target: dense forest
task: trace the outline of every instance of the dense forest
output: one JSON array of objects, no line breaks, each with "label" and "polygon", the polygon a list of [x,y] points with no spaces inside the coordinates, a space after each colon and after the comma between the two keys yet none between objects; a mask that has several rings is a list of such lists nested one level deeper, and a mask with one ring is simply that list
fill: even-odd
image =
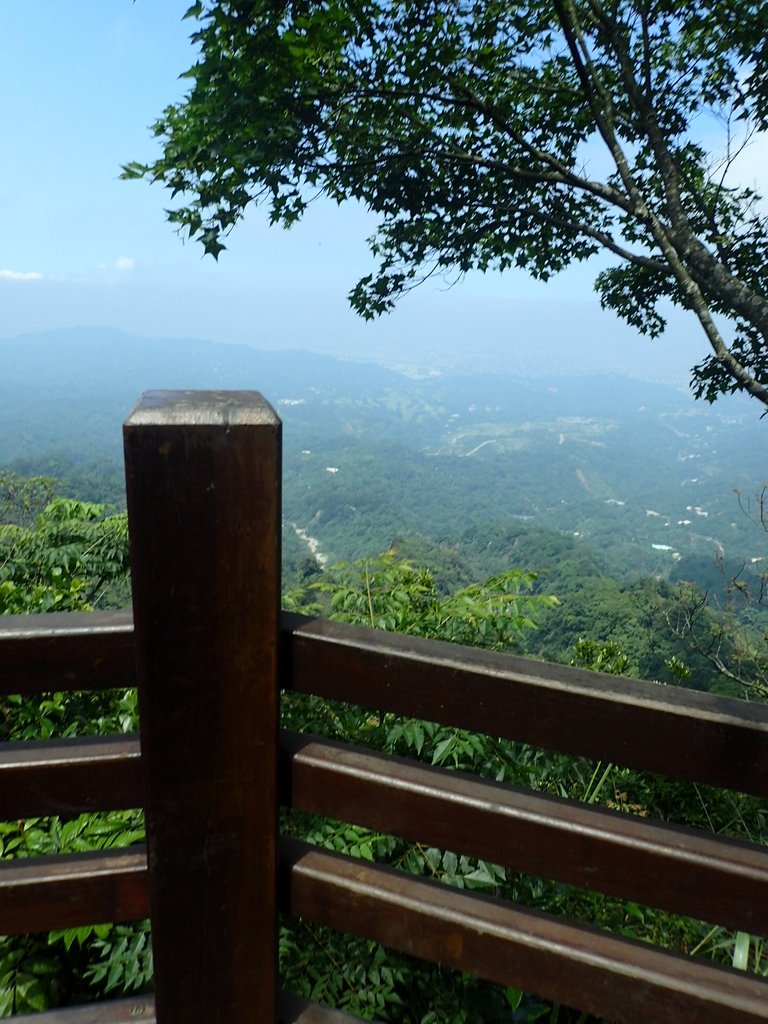
[{"label": "dense forest", "polygon": [[[379,367],[295,352],[269,352],[197,341],[147,341],[110,332],[84,331],[31,336],[2,342],[5,370],[0,387],[0,465],[19,475],[53,477],[60,495],[121,509],[124,502],[120,425],[141,391],[149,387],[255,387],[274,403],[284,422],[284,585],[289,589],[335,562],[374,557],[390,549],[431,570],[443,594],[513,568],[537,572],[537,591],[557,596],[561,604],[543,614],[539,629],[518,642],[527,654],[568,663],[580,638],[618,645],[630,660],[630,674],[670,681],[680,677],[666,667],[672,658],[691,667],[688,684],[707,689],[731,686],[706,656],[732,644],[740,649],[765,627],[759,596],[765,545],[760,499],[768,470],[763,464],[762,426],[749,406],[737,399],[711,409],[675,389],[624,378],[584,377],[564,381],[484,375],[407,377]],[[723,635],[722,614],[737,615],[738,635]]]},{"label": "dense forest", "polygon": [[[243,864],[252,882],[288,890],[289,915],[277,922],[281,986],[355,1018],[393,1024],[614,1024],[614,1021],[765,1020],[768,937],[732,930],[752,920],[768,823],[759,732],[768,695],[768,469],[759,410],[768,411],[768,214],[759,184],[768,128],[768,21],[764,4],[433,0],[431,4],[193,0],[182,17],[191,30],[183,57],[155,15],[151,41],[137,23],[60,20],[67,31],[15,97],[33,97],[31,114],[15,101],[17,150],[5,191],[19,222],[6,225],[13,258],[0,273],[14,319],[213,323],[222,334],[264,342],[271,322],[283,338],[317,328],[332,308],[337,272],[353,274],[346,288],[350,308],[368,322],[390,312],[428,279],[447,286],[504,274],[504,301],[488,297],[491,345],[515,345],[530,358],[496,361],[487,347],[481,373],[482,329],[467,310],[446,329],[417,316],[393,345],[408,357],[374,364],[191,339],[145,340],[95,328],[0,339],[0,616],[128,608],[130,526],[125,512],[119,425],[144,389],[259,389],[283,418],[282,606],[291,611],[429,640],[400,681],[428,722],[388,711],[396,661],[388,652],[378,663],[385,685],[364,691],[368,663],[357,647],[336,674],[352,702],[317,697],[323,656],[305,658],[312,695],[292,679],[275,704],[282,726],[394,756],[425,791],[435,784],[483,815],[492,806],[529,804],[537,827],[568,825],[546,845],[515,820],[499,845],[471,846],[502,822],[503,813],[463,819],[463,826],[430,841],[420,819],[413,828],[350,811],[352,824],[297,810],[272,790],[273,692],[268,715],[250,687],[277,635],[253,655],[253,598],[274,582],[276,544],[234,573],[222,534],[258,538],[259,523],[218,514],[230,497],[215,459],[176,476],[178,504],[141,495],[155,516],[146,534],[135,533],[134,588],[157,567],[175,584],[165,598],[165,629],[174,621],[240,623],[227,634],[227,655],[242,668],[238,688],[211,645],[165,641],[167,661],[137,636],[191,760],[224,766],[215,786],[206,770],[188,774],[166,759],[165,777],[182,776],[192,803],[164,801],[157,816],[182,820],[185,856],[200,899],[180,921],[186,936],[231,932],[222,915],[264,893],[249,885],[217,898],[217,864]],[[0,937],[0,1017],[152,991],[152,929],[148,920]],[[300,916],[314,908],[284,887],[285,863],[252,860],[261,827],[344,856],[312,850],[305,859],[333,861],[355,881],[343,890],[361,930],[368,860],[379,879],[397,878],[402,915],[367,933],[422,951],[414,932],[433,927],[437,958],[477,970],[503,985],[325,928]],[[0,742],[21,760],[40,750],[26,741],[139,732],[136,689],[5,694],[0,699]],[[128,847],[145,838],[141,808],[0,821],[0,855],[5,860]],[[120,178],[163,189],[172,230],[229,272],[189,276],[145,227],[141,203],[107,202],[99,180],[116,138],[127,147]],[[249,973],[212,946],[175,979],[187,990],[187,1015],[241,1017],[225,1009]],[[582,292],[585,272],[607,316],[591,337],[577,312],[583,302],[556,301],[558,323],[549,326],[517,281],[547,285],[547,297]],[[165,555],[183,517],[194,539],[189,560],[214,566],[216,585],[186,591]],[[272,764],[251,789],[235,766],[233,747],[248,731],[246,708],[266,726],[248,736]],[[155,61],[182,81],[164,89],[150,128],[151,148],[133,135],[133,116],[159,84]],[[311,248],[262,246],[262,228],[304,225],[323,210]],[[629,328],[636,379],[605,373],[617,321]],[[652,382],[670,379],[667,355],[698,337],[695,355],[684,358],[690,392]],[[163,746],[150,701],[158,694],[145,674],[142,741],[147,754]],[[115,91],[112,67],[90,59],[96,51],[140,72],[138,86]],[[681,776],[725,780],[732,790],[680,782],[625,766],[650,763]],[[347,351],[344,321],[332,312],[318,334],[335,351]],[[359,632],[371,647],[422,649],[424,641]],[[642,879],[637,903],[591,890]],[[172,874],[173,859],[149,844],[149,875]],[[728,917],[728,901],[739,887],[752,899],[744,917]],[[182,704],[204,719],[205,732],[178,729]],[[505,965],[468,950],[491,935]],[[463,914],[461,893],[474,889],[485,917]],[[150,485],[176,460],[161,442]],[[211,687],[237,691],[237,709],[217,705]],[[524,743],[602,752],[608,763]],[[251,464],[255,516],[263,467]],[[110,99],[108,115],[94,117],[90,98]],[[461,671],[485,648],[484,673]],[[323,219],[339,205],[355,213],[348,221]],[[161,914],[153,918],[160,983]],[[549,280],[565,271],[565,293],[549,291]],[[536,695],[524,705],[509,695],[519,687]],[[5,33],[23,42],[25,18]],[[680,867],[671,884],[665,848]],[[235,943],[252,960],[263,946]],[[712,915],[706,922],[659,908]],[[545,1003],[541,993],[586,1007]],[[232,822],[249,805],[248,828]]]},{"label": "dense forest", "polygon": [[[268,377],[285,427],[283,577],[285,606],[355,622],[673,684],[762,700],[766,689],[761,563],[765,542],[759,474],[759,430],[737,406],[726,415],[698,408],[680,393],[627,381],[583,380],[562,398],[537,382],[483,378],[411,380],[386,371],[293,354],[262,354],[171,342],[158,351],[178,368],[180,351],[189,357],[186,384],[223,387],[253,359],[250,372]],[[108,391],[92,362],[93,380],[75,358],[93,358],[95,339],[70,352],[65,372],[84,386],[70,416],[46,404],[46,382],[15,408],[6,404],[0,479],[0,613],[123,607],[131,600],[118,427],[127,405],[145,384],[110,366],[123,391]],[[757,800],[690,787],[421,723],[392,718],[371,731],[368,718],[314,699],[292,698],[283,705],[286,724],[553,793],[757,840],[765,835],[765,810]],[[297,991],[378,1019],[435,1024],[476,1020],[584,1022],[587,1017],[400,957],[298,922],[281,933],[286,982]],[[504,869],[326,821],[293,816],[284,827],[316,842],[461,885],[596,922],[607,928],[730,963],[744,940],[715,926],[564,889],[545,880],[507,874]],[[0,1013],[6,1015],[144,989],[151,983],[151,946],[148,925],[106,926],[0,941]],[[0,710],[4,740],[135,729],[135,694],[121,690],[97,697],[65,694],[5,699]],[[0,830],[3,857],[128,844],[143,834],[140,814],[114,814],[3,823]],[[367,969],[352,982],[337,965],[353,964],[363,945]],[[755,971],[767,970],[762,943],[754,939],[749,956]],[[126,361],[131,345],[113,340],[112,356]]]}]

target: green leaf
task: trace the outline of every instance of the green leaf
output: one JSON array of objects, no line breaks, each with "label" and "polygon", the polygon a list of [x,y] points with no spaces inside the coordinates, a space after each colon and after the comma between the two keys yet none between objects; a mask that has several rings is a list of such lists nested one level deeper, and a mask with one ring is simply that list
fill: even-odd
[{"label": "green leaf", "polygon": [[349,291],[350,304],[366,319],[381,314],[437,270],[459,278],[468,272],[522,268],[541,281],[601,252],[613,262],[595,281],[602,305],[648,336],[662,333],[671,304],[698,320],[707,357],[693,370],[694,393],[709,400],[739,388],[768,404],[768,349],[765,344],[764,269],[768,262],[768,218],[757,192],[729,179],[720,154],[732,152],[734,128],[743,124],[745,139],[768,128],[764,10],[752,0],[692,5],[666,3],[638,6],[620,0],[595,15],[590,5],[486,1],[475,4],[292,3],[252,0],[248,3],[192,3],[185,15],[196,20],[194,65],[186,73],[191,85],[183,100],[166,108],[151,130],[163,149],[154,163],[127,163],[123,177],[142,176],[188,198],[166,214],[175,229],[200,241],[206,253],[218,258],[224,238],[253,203],[265,205],[270,223],[291,226],[316,196],[360,202],[378,221],[369,245],[377,266]]},{"label": "green leaf", "polygon": [[509,987],[504,990],[505,999],[512,1010],[517,1010],[521,1003],[524,994],[522,990],[513,987]]},{"label": "green leaf", "polygon": [[750,934],[740,931],[736,933],[733,951],[732,961],[732,965],[736,970],[746,971],[748,967],[750,943]]}]

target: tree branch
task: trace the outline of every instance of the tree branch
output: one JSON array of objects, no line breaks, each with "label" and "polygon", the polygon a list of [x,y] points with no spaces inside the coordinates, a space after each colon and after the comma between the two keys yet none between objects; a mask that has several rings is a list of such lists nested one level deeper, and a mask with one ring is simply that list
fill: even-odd
[{"label": "tree branch", "polygon": [[[659,167],[659,177],[664,191],[671,228],[664,232],[685,264],[688,273],[698,286],[725,293],[734,311],[750,322],[760,333],[768,345],[768,300],[759,295],[732,274],[728,267],[713,255],[692,229],[680,192],[680,172],[656,118],[650,86],[646,94],[639,86],[634,73],[634,65],[615,20],[608,17],[597,0],[590,0],[590,6],[599,18],[611,42],[627,90],[627,94],[645,130]],[[722,362],[721,354],[708,331],[709,342]]]}]

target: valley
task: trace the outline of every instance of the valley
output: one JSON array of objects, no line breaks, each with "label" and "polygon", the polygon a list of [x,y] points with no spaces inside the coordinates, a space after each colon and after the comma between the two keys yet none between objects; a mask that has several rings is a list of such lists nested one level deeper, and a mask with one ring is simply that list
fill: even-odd
[{"label": "valley", "polygon": [[656,678],[674,651],[661,638],[667,589],[683,579],[694,583],[716,607],[732,603],[731,578],[759,589],[767,539],[758,518],[763,484],[768,477],[762,424],[750,403],[735,396],[711,407],[674,388],[613,376],[525,379],[487,373],[407,377],[385,368],[299,352],[269,352],[192,340],[157,341],[93,332],[61,332],[0,341],[0,467],[24,474],[54,475],[73,496],[122,505],[121,424],[140,392],[152,388],[255,388],[268,396],[284,421],[283,567],[285,586],[314,577],[335,563],[394,551],[432,569],[443,592],[517,567],[538,572],[540,588],[561,598],[562,608],[548,611],[529,643],[528,653],[568,661],[580,636],[619,643],[633,655],[633,672]]},{"label": "valley", "polygon": [[258,388],[272,401],[285,423],[285,520],[310,536],[331,561],[384,550],[398,535],[417,532],[440,542],[488,523],[532,524],[593,545],[622,573],[678,576],[681,564],[705,557],[759,566],[765,539],[739,505],[755,502],[768,475],[761,423],[748,401],[735,396],[712,407],[694,402],[686,391],[612,376],[527,379],[490,374],[407,377],[384,368],[298,352],[269,352],[192,340],[148,340],[93,330],[44,334],[0,341],[0,466],[73,478],[91,489],[111,478],[106,498],[120,500],[121,422],[140,393],[150,387]]}]

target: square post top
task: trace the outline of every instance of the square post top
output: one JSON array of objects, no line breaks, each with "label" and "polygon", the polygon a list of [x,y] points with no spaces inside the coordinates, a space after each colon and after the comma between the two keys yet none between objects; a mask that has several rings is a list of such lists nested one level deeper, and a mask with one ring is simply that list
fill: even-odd
[{"label": "square post top", "polygon": [[279,426],[280,420],[270,403],[257,391],[212,390],[208,391],[190,390],[151,390],[143,393],[125,422],[125,428],[148,426]]}]

